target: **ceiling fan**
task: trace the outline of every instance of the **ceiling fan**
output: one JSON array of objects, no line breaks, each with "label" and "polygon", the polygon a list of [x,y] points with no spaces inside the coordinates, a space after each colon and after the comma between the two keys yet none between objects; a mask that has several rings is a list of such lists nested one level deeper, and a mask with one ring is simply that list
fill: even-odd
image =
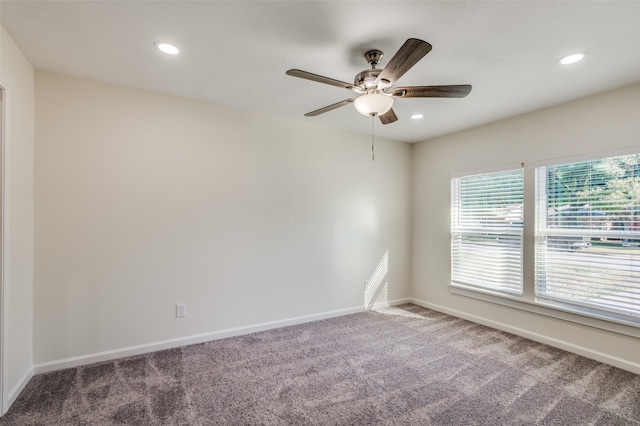
[{"label": "ceiling fan", "polygon": [[383,52],[376,50],[367,51],[363,56],[372,67],[357,74],[352,84],[297,69],[290,69],[285,74],[347,89],[361,95],[354,98],[347,99],[305,114],[305,116],[316,116],[348,104],[353,103],[359,113],[368,116],[378,116],[383,124],[389,124],[399,120],[392,108],[395,98],[462,98],[470,93],[472,85],[421,86],[393,87],[396,81],[428,53],[433,47],[427,42],[414,38],[409,38],[391,59],[384,69],[376,69],[377,65],[383,56]]}]

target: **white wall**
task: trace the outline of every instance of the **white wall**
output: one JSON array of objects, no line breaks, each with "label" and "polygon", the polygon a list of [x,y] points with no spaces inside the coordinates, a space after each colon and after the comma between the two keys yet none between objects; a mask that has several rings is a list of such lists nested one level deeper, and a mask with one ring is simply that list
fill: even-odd
[{"label": "white wall", "polygon": [[34,112],[34,82],[33,69],[3,27],[0,33],[0,84],[5,90],[5,118],[4,185],[5,214],[3,218],[3,234],[4,292],[2,296],[4,332],[2,342],[3,357],[2,386],[3,409],[8,409],[9,403],[14,400],[32,373],[32,341],[33,241],[33,134]]},{"label": "white wall", "polygon": [[[526,218],[533,216],[533,169],[535,161],[640,145],[640,84],[466,131],[426,141],[416,145],[413,152],[414,190],[413,194],[412,295],[426,305],[489,324],[590,356],[640,373],[640,341],[636,338],[547,317],[450,293],[448,287],[450,280],[450,181],[452,173],[525,163]],[[525,229],[524,254],[524,276],[526,285],[531,285],[533,278],[533,229]]]},{"label": "white wall", "polygon": [[[376,144],[376,162],[370,160],[370,137],[328,129],[309,123],[290,121],[217,107],[199,102],[69,77],[36,70],[34,363],[59,366],[70,360],[89,359],[97,354],[225,330],[364,306],[364,281],[370,277],[388,250],[390,266],[381,286],[388,282],[389,300],[409,297],[411,145],[379,139]],[[175,303],[187,302],[188,317],[175,319]]]}]

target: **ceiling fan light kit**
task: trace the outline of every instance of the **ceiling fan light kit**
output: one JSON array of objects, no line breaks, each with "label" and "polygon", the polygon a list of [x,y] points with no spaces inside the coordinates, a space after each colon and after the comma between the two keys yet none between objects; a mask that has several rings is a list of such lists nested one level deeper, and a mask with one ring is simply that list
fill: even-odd
[{"label": "ceiling fan light kit", "polygon": [[394,100],[391,96],[380,93],[372,93],[370,94],[365,94],[355,99],[354,104],[355,109],[361,114],[367,116],[376,116],[384,114],[392,108]]},{"label": "ceiling fan light kit", "polygon": [[359,72],[354,79],[354,84],[348,83],[297,69],[290,69],[285,74],[346,89],[356,93],[361,96],[344,100],[305,114],[305,116],[316,116],[348,104],[353,103],[359,113],[366,116],[378,116],[383,125],[395,122],[398,118],[393,110],[394,98],[463,98],[472,90],[472,85],[426,86],[412,86],[397,88],[392,87],[396,81],[426,55],[433,48],[428,42],[414,38],[409,38],[389,61],[385,68],[377,70],[376,66],[383,57],[383,52],[379,50],[369,50],[364,55],[366,61],[370,64],[372,68]]}]

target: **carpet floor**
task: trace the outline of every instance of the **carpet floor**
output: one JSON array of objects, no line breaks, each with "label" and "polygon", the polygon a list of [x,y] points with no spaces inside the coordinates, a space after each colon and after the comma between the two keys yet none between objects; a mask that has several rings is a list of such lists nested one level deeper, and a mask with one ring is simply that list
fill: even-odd
[{"label": "carpet floor", "polygon": [[0,419],[1,425],[431,425],[640,425],[640,376],[608,365],[503,332],[417,306],[409,304],[230,338],[34,376],[7,414]]}]

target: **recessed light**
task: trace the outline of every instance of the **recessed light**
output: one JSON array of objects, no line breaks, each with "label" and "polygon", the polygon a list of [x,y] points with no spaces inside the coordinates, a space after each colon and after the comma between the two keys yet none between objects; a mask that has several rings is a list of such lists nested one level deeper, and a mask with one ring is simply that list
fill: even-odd
[{"label": "recessed light", "polygon": [[175,55],[179,53],[179,49],[175,46],[171,44],[164,42],[156,42],[155,44],[156,48],[165,53],[171,55]]},{"label": "recessed light", "polygon": [[411,119],[418,120],[423,118],[424,117],[423,114],[421,114],[417,113],[419,114],[414,114],[410,116]]},{"label": "recessed light", "polygon": [[563,65],[567,65],[575,63],[583,59],[586,53],[580,52],[576,53],[575,53],[567,55],[559,59],[558,62]]}]

